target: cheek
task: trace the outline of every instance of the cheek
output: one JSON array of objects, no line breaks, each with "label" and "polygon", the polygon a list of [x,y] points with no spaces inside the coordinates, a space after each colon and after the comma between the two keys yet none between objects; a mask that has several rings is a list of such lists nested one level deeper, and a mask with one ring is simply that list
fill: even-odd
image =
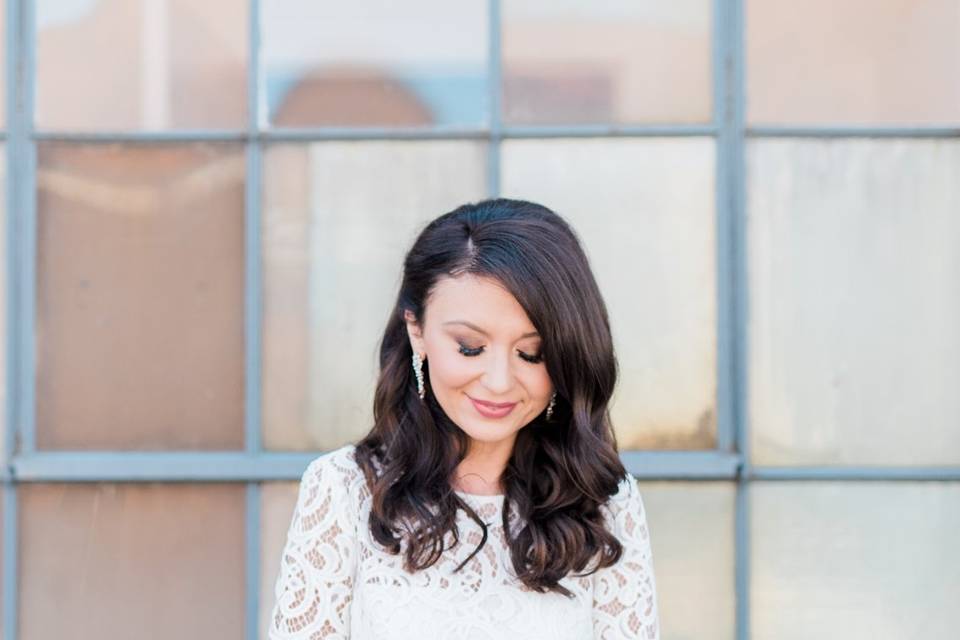
[{"label": "cheek", "polygon": [[430,372],[431,380],[436,387],[450,387],[455,388],[465,385],[476,376],[475,367],[471,366],[470,360],[460,354],[454,348],[453,353],[433,354],[430,359]]},{"label": "cheek", "polygon": [[524,384],[531,398],[536,400],[545,402],[549,400],[549,397],[552,391],[552,384],[545,367],[536,371],[532,371],[524,380]]}]

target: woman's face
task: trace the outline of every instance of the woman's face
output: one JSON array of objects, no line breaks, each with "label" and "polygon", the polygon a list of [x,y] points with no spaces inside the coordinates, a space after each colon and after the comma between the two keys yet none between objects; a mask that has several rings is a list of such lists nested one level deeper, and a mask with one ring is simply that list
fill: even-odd
[{"label": "woman's face", "polygon": [[[468,275],[440,279],[426,305],[423,332],[416,324],[412,312],[406,314],[408,332],[413,349],[428,362],[430,386],[427,392],[432,392],[445,412],[473,441],[512,447],[517,432],[547,408],[553,388],[544,362],[540,359],[541,339],[523,309],[513,296],[495,280]],[[515,403],[504,415],[494,415],[476,406],[474,400],[494,403]]]}]

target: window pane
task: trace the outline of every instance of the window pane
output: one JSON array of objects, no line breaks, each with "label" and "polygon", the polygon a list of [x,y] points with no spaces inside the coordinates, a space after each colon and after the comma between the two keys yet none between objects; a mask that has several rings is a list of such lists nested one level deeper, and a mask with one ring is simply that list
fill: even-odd
[{"label": "window pane", "polygon": [[838,3],[831,0],[751,0],[746,3],[746,80],[748,84],[748,120],[753,123],[898,124],[943,124],[960,122],[960,5],[954,0],[847,0]]},{"label": "window pane", "polygon": [[296,503],[298,490],[298,482],[273,482],[261,484],[261,498],[260,589],[259,614],[260,625],[259,636],[262,640],[267,640],[266,634],[275,599],[275,586],[279,573],[283,548]]},{"label": "window pane", "polygon": [[194,144],[77,145],[40,144],[38,165],[37,398],[36,411],[38,447],[58,449],[238,449],[243,447],[244,317],[243,308],[244,242],[244,155],[240,145]]},{"label": "window pane", "polygon": [[647,515],[652,547],[661,628],[664,632],[663,640],[694,638],[698,640],[731,640],[735,637],[734,532],[735,487],[732,483],[709,482],[652,482],[640,481],[639,486]]},{"label": "window pane", "polygon": [[36,121],[38,128],[90,130],[149,130],[183,128],[244,128],[247,112],[248,0],[142,0],[136,3],[123,0],[87,0],[79,3],[60,0],[37,0]]},{"label": "window pane", "polygon": [[960,433],[956,421],[960,405],[960,298],[956,295],[960,274],[960,181],[960,140],[905,139],[754,140],[748,148],[750,336],[749,389],[752,457],[755,464],[838,464],[928,465],[960,463]]},{"label": "window pane", "polygon": [[47,640],[51,638],[136,638],[145,640],[231,638],[243,638],[245,594],[245,485],[166,485],[152,484],[30,484],[21,486],[20,552],[20,639],[25,640]]},{"label": "window pane", "polygon": [[616,0],[586,3],[567,0],[503,0],[502,7],[503,107],[505,123],[520,124],[667,122],[708,122],[711,118],[711,2],[707,0],[675,0],[671,2]]},{"label": "window pane", "polygon": [[408,0],[402,3],[373,0],[354,2],[317,2],[313,0],[264,0],[262,4],[262,56],[270,123],[282,126],[331,126],[480,125],[488,120],[487,60],[489,32],[487,3],[479,0],[452,3],[442,0]]},{"label": "window pane", "polygon": [[539,201],[568,219],[582,239],[608,308],[621,373],[611,410],[619,444],[623,449],[710,449],[716,445],[716,307],[714,217],[714,141],[696,138],[664,139],[624,139],[508,140],[502,144],[503,195]]},{"label": "window pane", "polygon": [[378,345],[397,294],[405,253],[427,221],[464,203],[481,199],[485,194],[486,145],[472,141],[365,141],[272,146],[266,151],[264,195],[263,426],[265,447],[272,449],[332,449],[363,436],[373,425],[372,406],[378,363]]},{"label": "window pane", "polygon": [[842,638],[849,640],[955,639],[960,621],[960,548],[956,543],[956,533],[960,528],[960,483],[934,482],[764,482],[751,485],[751,637],[757,640],[806,640],[810,638]]}]

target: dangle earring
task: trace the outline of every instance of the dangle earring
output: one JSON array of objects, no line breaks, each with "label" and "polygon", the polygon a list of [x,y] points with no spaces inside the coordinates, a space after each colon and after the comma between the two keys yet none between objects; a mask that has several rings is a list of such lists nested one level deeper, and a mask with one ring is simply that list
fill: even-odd
[{"label": "dangle earring", "polygon": [[418,353],[415,350],[412,356],[413,366],[417,382],[419,398],[423,401],[425,397],[425,389],[422,368],[423,361]]},{"label": "dangle earring", "polygon": [[556,392],[553,392],[551,399],[546,411],[546,420],[550,420],[552,416],[554,405],[555,407],[556,396]]}]

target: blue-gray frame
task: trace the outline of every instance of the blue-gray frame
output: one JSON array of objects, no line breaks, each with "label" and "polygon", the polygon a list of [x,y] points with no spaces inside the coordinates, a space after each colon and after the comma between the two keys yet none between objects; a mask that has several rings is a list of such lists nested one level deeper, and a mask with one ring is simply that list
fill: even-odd
[{"label": "blue-gray frame", "polygon": [[[289,453],[264,451],[261,446],[261,181],[262,147],[266,142],[344,139],[480,139],[488,141],[488,194],[494,196],[500,193],[500,141],[509,138],[704,136],[716,139],[717,345],[717,446],[713,451],[624,451],[621,455],[630,472],[643,479],[726,480],[736,483],[735,546],[736,638],[749,638],[749,482],[753,480],[960,480],[960,467],[923,468],[829,467],[754,467],[749,463],[748,416],[746,409],[747,354],[746,315],[748,302],[744,200],[744,150],[747,137],[959,137],[960,127],[745,127],[744,0],[713,0],[713,118],[710,124],[613,126],[504,126],[500,119],[501,87],[500,0],[488,0],[490,25],[489,74],[490,122],[487,128],[437,128],[423,129],[351,128],[269,129],[262,113],[259,91],[260,0],[249,0],[248,126],[247,130],[89,133],[33,131],[35,0],[6,0],[6,146],[7,160],[6,275],[7,309],[6,410],[3,433],[6,456],[0,472],[4,510],[2,557],[3,613],[0,639],[17,639],[18,583],[18,530],[17,485],[29,482],[229,481],[246,484],[246,639],[253,640],[259,636],[260,550],[260,482],[297,479],[318,452]],[[36,142],[44,140],[96,142],[149,141],[241,141],[246,143],[245,276],[245,450],[217,452],[43,452],[35,448]]]}]

